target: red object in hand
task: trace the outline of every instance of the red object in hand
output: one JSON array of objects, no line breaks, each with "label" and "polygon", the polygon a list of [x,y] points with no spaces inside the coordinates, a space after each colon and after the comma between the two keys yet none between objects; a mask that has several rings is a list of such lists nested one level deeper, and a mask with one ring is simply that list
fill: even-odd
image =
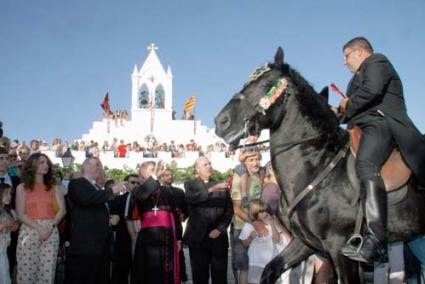
[{"label": "red object in hand", "polygon": [[330,86],[333,91],[340,95],[344,98],[346,98],[346,95],[337,87],[335,83],[331,83]]},{"label": "red object in hand", "polygon": [[232,188],[232,184],[233,176],[232,176],[228,178],[227,181],[227,186],[230,190]]}]

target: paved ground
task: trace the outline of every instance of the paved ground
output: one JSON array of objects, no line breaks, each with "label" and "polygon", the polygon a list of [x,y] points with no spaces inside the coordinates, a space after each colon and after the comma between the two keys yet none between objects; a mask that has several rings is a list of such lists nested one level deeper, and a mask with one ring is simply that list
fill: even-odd
[{"label": "paved ground", "polygon": [[[189,252],[188,247],[184,248],[184,249],[186,265],[186,269],[189,281],[183,283],[188,284],[194,283],[192,281],[192,276],[190,263]],[[64,267],[63,265],[59,265],[57,271],[55,284],[63,284],[64,282]],[[231,258],[230,251],[229,249],[228,268],[228,275],[227,273],[228,284],[233,284],[235,283],[232,272],[231,265]]]}]

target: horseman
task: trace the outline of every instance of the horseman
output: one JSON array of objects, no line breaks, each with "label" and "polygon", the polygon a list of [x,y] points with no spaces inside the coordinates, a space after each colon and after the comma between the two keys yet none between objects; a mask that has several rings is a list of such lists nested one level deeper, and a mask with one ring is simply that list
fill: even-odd
[{"label": "horseman", "polygon": [[371,263],[375,261],[384,261],[387,257],[387,198],[384,184],[380,172],[381,167],[395,147],[399,147],[402,157],[412,171],[417,181],[421,184],[425,184],[425,140],[407,115],[402,85],[400,78],[390,61],[382,54],[374,53],[371,45],[365,37],[356,37],[345,44],[343,48],[344,63],[353,74],[347,89],[347,97],[341,101],[339,110],[344,114],[348,129],[358,126],[362,129],[362,136],[359,147],[355,167],[360,183],[361,196],[366,224],[366,234],[361,242],[355,244],[351,242],[346,244],[342,249],[342,253],[351,259]]}]

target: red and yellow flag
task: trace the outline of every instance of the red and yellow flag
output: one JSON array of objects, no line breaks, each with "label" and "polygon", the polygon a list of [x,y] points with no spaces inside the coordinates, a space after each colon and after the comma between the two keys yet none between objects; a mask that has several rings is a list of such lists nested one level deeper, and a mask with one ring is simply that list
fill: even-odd
[{"label": "red and yellow flag", "polygon": [[185,102],[184,107],[184,112],[188,112],[189,111],[196,106],[196,100],[195,96],[191,95],[193,96],[190,96],[188,100]]}]

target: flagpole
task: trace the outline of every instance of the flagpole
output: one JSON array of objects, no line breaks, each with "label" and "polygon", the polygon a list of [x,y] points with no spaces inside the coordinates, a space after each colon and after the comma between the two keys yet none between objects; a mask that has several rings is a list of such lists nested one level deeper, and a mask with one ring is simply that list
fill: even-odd
[{"label": "flagpole", "polygon": [[109,112],[107,115],[107,132],[109,135],[110,131],[111,121],[111,116]]},{"label": "flagpole", "polygon": [[151,128],[150,126],[151,130],[151,133],[153,133],[154,119],[153,104],[153,100],[150,101],[150,105],[149,108],[150,106],[151,116]]},{"label": "flagpole", "polygon": [[154,122],[155,116],[154,107],[152,104],[152,121],[151,130],[152,134],[154,130]]},{"label": "flagpole", "polygon": [[194,113],[194,135],[196,135],[196,104],[193,111]]}]

